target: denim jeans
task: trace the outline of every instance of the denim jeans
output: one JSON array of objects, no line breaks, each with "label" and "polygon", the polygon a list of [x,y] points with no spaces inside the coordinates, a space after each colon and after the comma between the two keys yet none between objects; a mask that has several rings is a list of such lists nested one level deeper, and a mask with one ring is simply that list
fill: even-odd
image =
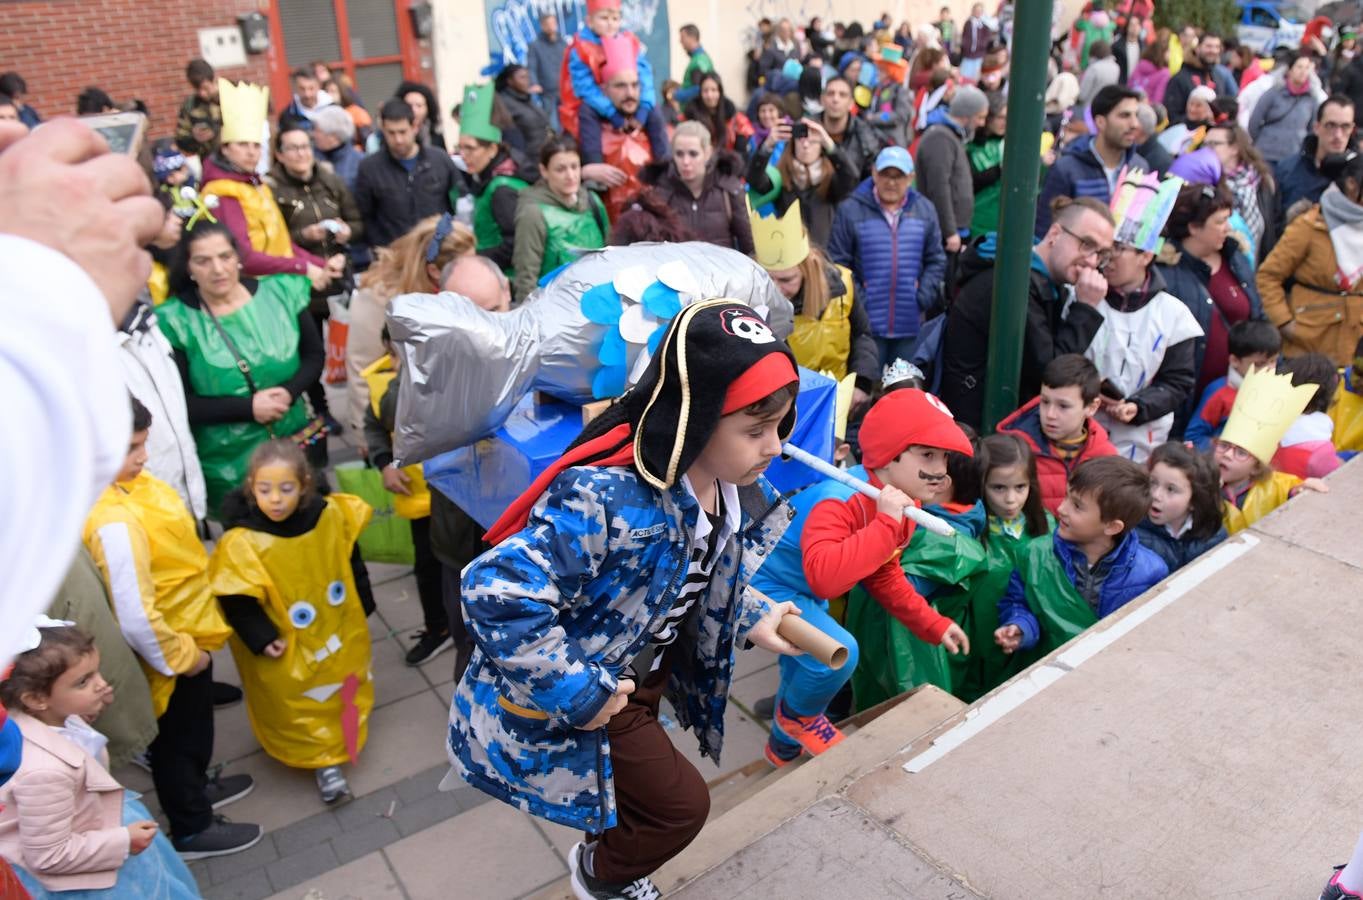
[{"label": "denim jeans", "polygon": [[[777,703],[784,703],[789,712],[801,716],[817,715],[825,711],[829,703],[850,678],[858,662],[859,652],[855,638],[828,614],[828,602],[799,596],[794,601],[801,611],[803,620],[842,643],[848,650],[848,659],[842,668],[834,670],[807,654],[792,656],[783,655],[779,658],[780,682],[777,695]],[[771,737],[777,743],[794,748],[800,745],[785,734],[773,719]]]}]

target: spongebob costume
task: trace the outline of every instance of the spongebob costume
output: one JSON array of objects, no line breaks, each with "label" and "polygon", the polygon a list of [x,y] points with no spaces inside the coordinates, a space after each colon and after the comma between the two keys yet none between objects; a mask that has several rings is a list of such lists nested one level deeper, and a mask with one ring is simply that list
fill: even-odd
[{"label": "spongebob costume", "polygon": [[[236,633],[229,641],[245,693],[247,712],[255,735],[269,755],[292,768],[315,769],[355,760],[367,739],[367,722],[374,702],[369,631],[350,560],[356,542],[373,511],[359,496],[330,494],[313,528],[295,536],[281,536],[243,526],[227,529],[212,556],[210,575],[215,596],[255,598],[287,647],[279,659],[252,652]],[[293,516],[308,513],[302,505]]]}]

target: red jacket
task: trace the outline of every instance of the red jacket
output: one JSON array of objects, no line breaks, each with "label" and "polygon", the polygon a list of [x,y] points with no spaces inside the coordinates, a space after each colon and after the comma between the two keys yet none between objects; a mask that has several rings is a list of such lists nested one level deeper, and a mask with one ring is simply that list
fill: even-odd
[{"label": "red jacket", "polygon": [[1043,506],[1053,514],[1066,497],[1068,477],[1075,467],[1084,461],[1098,457],[1118,454],[1104,427],[1091,417],[1087,421],[1087,441],[1079,454],[1067,461],[1056,457],[1050,442],[1045,436],[1041,428],[1039,409],[1040,398],[1037,397],[1020,408],[998,425],[997,432],[1015,434],[1028,444],[1036,458],[1038,477],[1042,495]]},{"label": "red jacket", "polygon": [[[829,499],[820,502],[810,511],[800,538],[805,578],[815,596],[825,599],[841,595],[860,583],[875,600],[917,637],[933,645],[939,644],[952,620],[937,613],[910,584],[900,564],[901,551],[908,545],[915,526],[908,518],[898,521],[876,510],[875,502],[865,495],[855,494],[847,500]],[[877,487],[882,486],[873,474],[867,479]]]}]

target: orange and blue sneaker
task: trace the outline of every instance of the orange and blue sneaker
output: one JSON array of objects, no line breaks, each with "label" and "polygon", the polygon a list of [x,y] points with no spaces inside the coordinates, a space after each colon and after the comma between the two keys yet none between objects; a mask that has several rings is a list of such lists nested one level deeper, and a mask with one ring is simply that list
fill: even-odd
[{"label": "orange and blue sneaker", "polygon": [[769,736],[764,748],[764,755],[767,761],[775,768],[781,768],[797,760],[803,750],[798,746],[791,748],[782,743],[778,743],[774,736]]},{"label": "orange and blue sneaker", "polygon": [[799,716],[792,714],[783,701],[778,703],[774,712],[773,723],[789,738],[799,743],[804,750],[816,757],[842,741],[845,736],[823,713],[809,716]]}]

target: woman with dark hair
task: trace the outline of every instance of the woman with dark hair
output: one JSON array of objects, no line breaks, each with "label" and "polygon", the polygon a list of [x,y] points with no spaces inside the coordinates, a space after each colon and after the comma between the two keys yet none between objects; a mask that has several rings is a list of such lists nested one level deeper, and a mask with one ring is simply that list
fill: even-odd
[{"label": "woman with dark hair", "polygon": [[[1164,232],[1168,240],[1157,258],[1157,270],[1165,282],[1166,290],[1190,308],[1204,334],[1196,339],[1193,365],[1199,377],[1188,398],[1195,403],[1209,383],[1226,375],[1229,361],[1228,330],[1237,322],[1265,317],[1249,264],[1232,234],[1229,222],[1235,203],[1228,189],[1222,186],[1186,184],[1180,192]],[[1191,413],[1193,403],[1185,403],[1178,414],[1172,434],[1180,434]]]},{"label": "woman with dark hair", "polygon": [[497,75],[494,84],[497,97],[505,108],[514,127],[520,134],[524,143],[523,150],[529,159],[539,159],[541,148],[552,133],[549,119],[536,103],[530,91],[531,85],[529,71],[526,67],[510,63]]},{"label": "woman with dark hair", "polygon": [[257,279],[243,278],[237,245],[231,231],[222,223],[203,221],[191,228],[179,245],[170,274],[171,298],[157,308],[158,323],[169,341],[185,388],[187,409],[204,474],[210,511],[216,516],[225,495],[243,482],[251,452],[270,438],[288,438],[305,447],[314,466],[326,465],[326,428],[310,414],[303,394],[320,377],[326,353],[309,309],[310,286],[306,277],[278,274]]},{"label": "woman with dark hair", "polygon": [[686,104],[683,109],[684,119],[702,123],[710,133],[712,146],[737,153],[746,158],[748,139],[754,132],[753,125],[745,114],[737,110],[733,102],[724,95],[722,80],[716,72],[707,72],[700,77],[697,96]]},{"label": "woman with dark hair", "polygon": [[[804,136],[790,138],[788,150],[781,155],[775,166],[779,179],[779,192],[774,201],[777,213],[783,216],[791,204],[798,201],[801,215],[812,241],[820,247],[827,247],[837,205],[849,196],[860,182],[855,166],[840,147],[836,145],[821,124],[811,118],[805,118],[799,124],[804,126]],[[789,125],[770,133],[748,165],[747,178],[750,189],[757,196],[767,195],[774,187],[770,163],[774,149],[783,134],[792,133]]]},{"label": "woman with dark hair", "polygon": [[534,288],[541,276],[574,260],[583,252],[604,246],[609,225],[604,204],[595,194],[582,186],[581,161],[577,145],[570,135],[554,136],[543,143],[539,157],[540,180],[519,193],[515,216],[513,266],[516,274],[512,285],[516,300],[524,300]]},{"label": "woman with dark hair", "polygon": [[1252,254],[1255,260],[1262,260],[1276,236],[1270,232],[1276,215],[1277,191],[1272,169],[1244,129],[1238,126],[1233,118],[1208,130],[1201,147],[1213,149],[1221,163],[1222,174],[1220,183],[1230,190],[1235,204],[1235,209],[1244,219],[1254,246]]},{"label": "woman with dark hair", "polygon": [[1290,357],[1312,352],[1322,353],[1339,366],[1350,366],[1363,331],[1363,156],[1353,153],[1327,156],[1320,165],[1321,173],[1333,178],[1316,205],[1293,219],[1261,266],[1257,278],[1267,316],[1283,334],[1283,354]]},{"label": "woman with dark hair", "polygon": [[415,118],[414,126],[422,143],[446,152],[448,148],[441,126],[438,106],[434,94],[429,87],[418,82],[404,80],[399,84],[393,96],[404,101],[412,107]]},{"label": "woman with dark hair", "polygon": [[1282,82],[1264,94],[1254,106],[1247,130],[1267,162],[1274,164],[1299,153],[1303,142],[1309,131],[1317,107],[1324,97],[1319,88],[1312,85],[1315,68],[1312,57],[1302,51],[1294,55]]},{"label": "woman with dark hair", "polygon": [[460,108],[460,134],[456,147],[465,165],[474,202],[474,230],[477,237],[477,253],[494,261],[508,276],[512,277],[517,202],[519,193],[539,176],[534,167],[503,141],[504,131],[492,122],[494,92],[469,87]]}]

